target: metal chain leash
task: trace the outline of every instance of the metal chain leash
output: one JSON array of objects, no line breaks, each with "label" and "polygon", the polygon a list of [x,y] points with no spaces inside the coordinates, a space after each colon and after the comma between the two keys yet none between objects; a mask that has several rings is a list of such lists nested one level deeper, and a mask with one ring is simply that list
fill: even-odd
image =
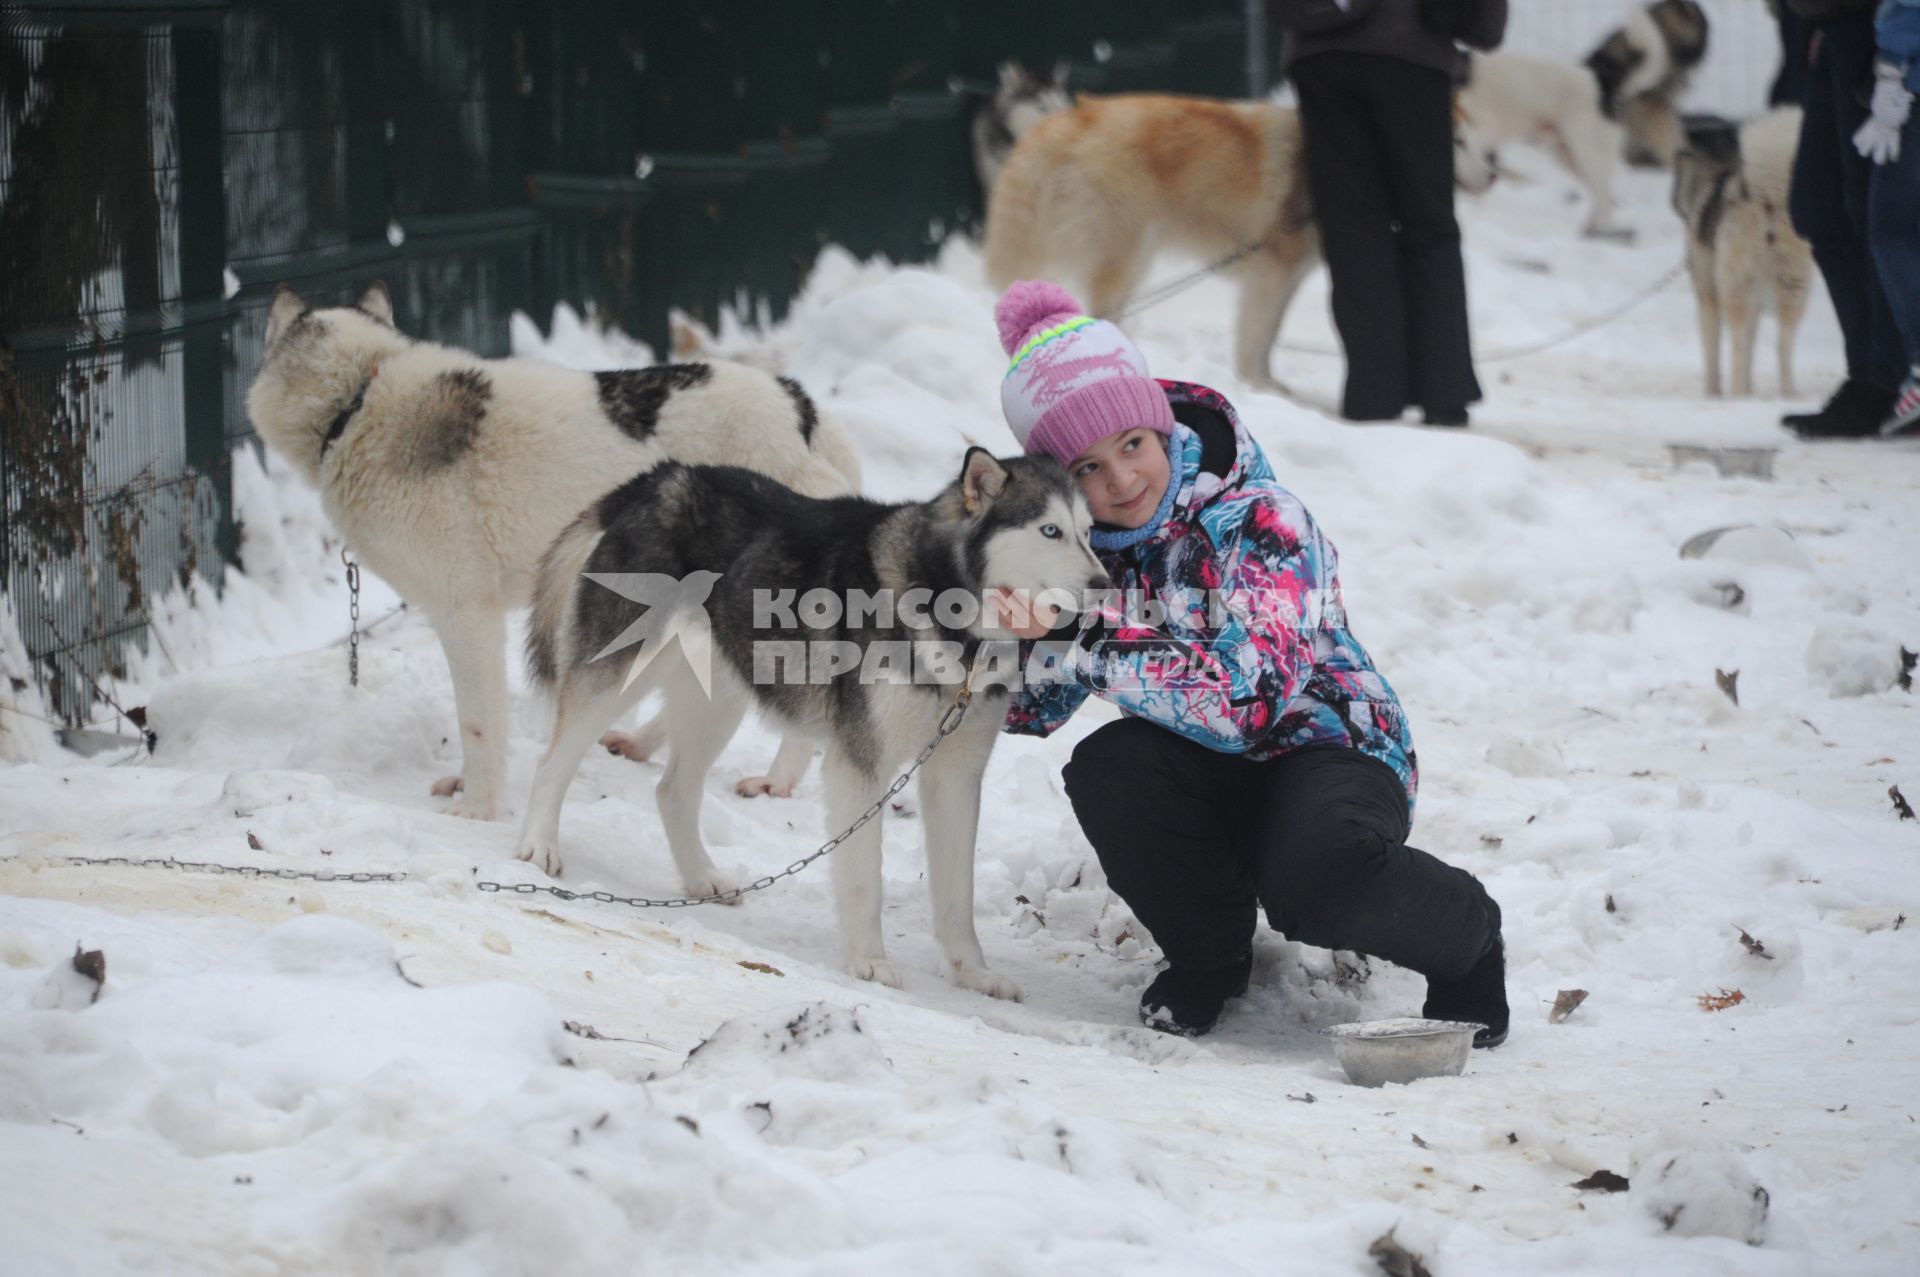
[{"label": "metal chain leash", "polygon": [[349,614],[350,618],[350,632],[348,641],[350,686],[357,687],[358,681],[360,629],[360,571],[358,563],[349,557],[347,550],[343,547],[341,556],[345,569],[350,598]]},{"label": "metal chain leash", "polygon": [[406,872],[364,871],[304,870],[190,861],[164,857],[99,857],[61,856],[48,858],[56,864],[158,868],[217,875],[288,880],[308,880],[321,882],[396,883],[408,881]]},{"label": "metal chain leash", "polygon": [[783,879],[797,874],[838,847],[882,812],[889,801],[899,793],[945,738],[958,728],[971,702],[976,667],[970,665],[966,679],[940,721],[935,734],[912,762],[852,824],[816,849],[782,869],[726,891],[695,897],[669,898],[623,897],[607,892],[573,892],[557,886],[531,883],[505,884],[484,880],[475,884],[482,893],[547,894],[563,900],[588,900],[637,908],[680,908],[713,903],[730,903],[750,893],[765,889]]},{"label": "metal chain leash", "polygon": [[[940,720],[934,735],[913,761],[849,827],[810,853],[777,872],[762,876],[743,886],[698,897],[669,898],[625,897],[604,891],[576,892],[555,886],[527,883],[507,884],[485,879],[474,884],[480,892],[524,895],[547,894],[566,901],[583,900],[641,908],[680,908],[713,903],[728,903],[794,875],[830,853],[877,816],[933,754],[941,742],[959,728],[970,705],[978,658]],[[180,860],[163,857],[95,857],[65,856],[48,858],[53,862],[72,865],[156,868],[250,878],[361,883],[402,883],[410,878],[404,871],[364,871],[302,870]]]},{"label": "metal chain leash", "polygon": [[1226,255],[1144,292],[1125,299],[1095,317],[1103,320],[1116,321],[1170,299],[1215,274],[1266,247],[1267,240],[1258,240],[1245,244]]},{"label": "metal chain leash", "polygon": [[[1478,364],[1495,363],[1533,355],[1566,343],[1613,322],[1662,290],[1687,268],[1680,262],[1614,306],[1577,322],[1553,336],[1475,357]],[[1116,321],[1166,301],[1265,247],[1265,241],[1255,241],[1239,248],[1223,257],[1174,278],[1145,292],[1134,295],[1097,316],[1107,321]],[[1338,357],[1342,352],[1336,349],[1282,342],[1279,348],[1293,352]]]}]

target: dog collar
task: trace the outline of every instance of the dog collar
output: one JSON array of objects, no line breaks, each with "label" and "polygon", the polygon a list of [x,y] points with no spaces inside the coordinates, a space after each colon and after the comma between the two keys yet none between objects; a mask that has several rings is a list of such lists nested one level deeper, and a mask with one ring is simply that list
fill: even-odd
[{"label": "dog collar", "polygon": [[320,450],[320,456],[323,460],[328,450],[343,434],[352,417],[361,410],[366,395],[379,371],[379,362],[376,358],[367,379],[353,397],[333,419],[323,440]]}]

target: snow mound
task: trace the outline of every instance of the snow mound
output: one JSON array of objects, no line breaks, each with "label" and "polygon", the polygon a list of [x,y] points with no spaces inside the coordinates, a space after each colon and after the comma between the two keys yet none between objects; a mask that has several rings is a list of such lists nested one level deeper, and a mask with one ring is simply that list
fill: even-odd
[{"label": "snow mound", "polygon": [[1806,668],[1835,697],[1870,696],[1893,688],[1904,670],[1899,640],[1866,623],[1849,618],[1836,618],[1822,621],[1815,630],[1805,651]]},{"label": "snow mound", "polygon": [[762,1012],[727,1020],[688,1055],[685,1072],[690,1077],[713,1077],[736,1073],[752,1076],[803,1077],[826,1081],[844,1081],[885,1077],[892,1071],[881,1047],[858,1010],[817,1001],[796,1007]]},{"label": "snow mound", "polygon": [[1667,1232],[1684,1237],[1722,1237],[1757,1246],[1763,1241],[1772,1198],[1738,1155],[1730,1152],[1667,1149],[1647,1157],[1631,1179],[1631,1195]]},{"label": "snow mound", "polygon": [[279,925],[262,937],[261,945],[274,970],[283,974],[304,975],[371,973],[395,973],[396,956],[392,944],[378,931],[347,919],[319,914],[301,917]]}]

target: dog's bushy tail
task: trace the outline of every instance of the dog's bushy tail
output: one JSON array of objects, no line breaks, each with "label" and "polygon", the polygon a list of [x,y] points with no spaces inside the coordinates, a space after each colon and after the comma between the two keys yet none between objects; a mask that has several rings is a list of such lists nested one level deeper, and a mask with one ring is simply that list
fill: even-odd
[{"label": "dog's bushy tail", "polygon": [[583,571],[604,530],[598,503],[587,508],[559,534],[543,555],[535,575],[526,644],[528,667],[533,681],[548,689],[558,681],[563,642],[577,586]]}]

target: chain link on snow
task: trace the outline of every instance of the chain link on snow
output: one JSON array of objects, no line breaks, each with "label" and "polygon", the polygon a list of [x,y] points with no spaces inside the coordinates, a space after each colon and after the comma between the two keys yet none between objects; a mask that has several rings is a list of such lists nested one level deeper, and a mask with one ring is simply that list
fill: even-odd
[{"label": "chain link on snow", "polygon": [[638,908],[679,908],[712,903],[731,903],[749,893],[766,889],[784,878],[791,877],[834,850],[882,812],[888,802],[897,795],[948,735],[958,728],[970,704],[977,661],[975,666],[969,668],[967,678],[944,714],[936,732],[912,763],[849,827],[807,855],[778,872],[758,878],[743,886],[703,896],[661,899],[619,896],[606,892],[576,893],[556,886],[530,883],[506,884],[483,880],[475,884],[482,893],[547,894],[563,900],[583,899]]},{"label": "chain link on snow", "polygon": [[[576,892],[556,886],[530,883],[507,884],[484,879],[473,884],[480,892],[522,895],[546,894],[565,901],[585,900],[637,908],[680,908],[713,903],[728,903],[795,875],[834,850],[882,812],[889,801],[900,792],[946,737],[958,729],[970,705],[978,657],[967,677],[943,715],[935,734],[914,760],[849,827],[813,851],[778,872],[762,876],[741,887],[697,897],[666,898],[626,897],[603,891]],[[88,857],[66,856],[48,858],[54,864],[156,868],[250,878],[362,883],[398,883],[410,880],[406,872],[302,870],[180,860],[162,857]]]},{"label": "chain link on snow", "polygon": [[406,872],[364,871],[304,870],[191,861],[164,857],[128,857],[120,856],[98,857],[63,856],[48,858],[51,863],[87,866],[113,866],[143,868],[161,868],[179,871],[243,877],[328,882],[377,883],[399,883],[409,880]]},{"label": "chain link on snow", "polygon": [[345,567],[350,599],[349,611],[350,631],[348,638],[350,687],[358,687],[360,627],[360,571],[358,563],[349,557],[347,550],[343,547],[341,557]]}]

